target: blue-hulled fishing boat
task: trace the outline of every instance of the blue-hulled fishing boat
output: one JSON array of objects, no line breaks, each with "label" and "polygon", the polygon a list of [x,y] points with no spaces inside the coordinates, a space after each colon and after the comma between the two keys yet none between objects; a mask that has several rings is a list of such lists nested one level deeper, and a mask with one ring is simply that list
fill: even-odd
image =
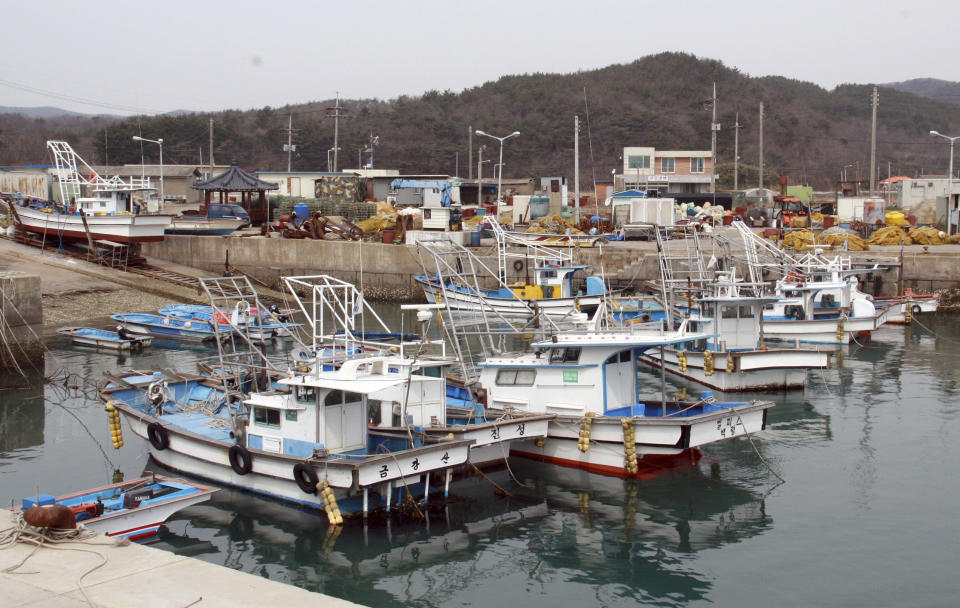
[{"label": "blue-hulled fishing boat", "polygon": [[286,318],[271,311],[268,315],[259,314],[254,310],[245,311],[217,310],[208,305],[184,304],[171,304],[157,310],[162,315],[181,319],[202,321],[212,325],[215,319],[220,331],[229,332],[235,330],[243,331],[252,339],[266,340],[276,336],[289,335],[292,328],[299,326],[299,324],[289,322]]},{"label": "blue-hulled fishing boat", "polygon": [[83,327],[66,327],[57,329],[57,333],[71,337],[73,344],[120,351],[140,348],[151,345],[153,339],[149,336],[133,335],[124,331],[111,331],[102,329]]},{"label": "blue-hulled fishing boat", "polygon": [[217,334],[213,327],[205,321],[182,319],[147,313],[126,313],[111,315],[111,318],[121,323],[121,327],[126,331],[139,335],[151,336],[162,339],[192,343],[199,343],[215,339]]}]

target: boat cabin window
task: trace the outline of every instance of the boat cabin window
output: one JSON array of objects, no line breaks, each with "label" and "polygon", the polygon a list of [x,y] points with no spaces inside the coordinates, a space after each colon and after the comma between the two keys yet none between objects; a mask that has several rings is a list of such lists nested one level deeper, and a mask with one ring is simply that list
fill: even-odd
[{"label": "boat cabin window", "polygon": [[298,416],[298,412],[295,410],[285,410],[285,420],[291,422],[297,422]]},{"label": "boat cabin window", "polygon": [[316,403],[316,388],[311,386],[296,386],[295,395],[296,401],[302,403]]},{"label": "boat cabin window", "polygon": [[542,278],[556,278],[557,274],[558,273],[554,270],[544,270],[540,272],[541,279]]},{"label": "boat cabin window", "polygon": [[254,423],[255,425],[279,428],[280,424],[280,411],[277,409],[255,406],[253,409]]},{"label": "boat cabin window", "polygon": [[379,426],[381,422],[381,412],[382,408],[380,400],[369,399],[368,402],[368,424],[372,426]]},{"label": "boat cabin window", "polygon": [[339,390],[330,390],[327,394],[324,399],[324,405],[328,406],[331,405],[339,405],[343,403],[343,392]]},{"label": "boat cabin window", "polygon": [[565,362],[576,363],[579,359],[581,349],[578,347],[568,347],[570,348],[552,349],[550,354],[549,361],[550,363]]},{"label": "boat cabin window", "polygon": [[753,309],[749,306],[741,305],[725,305],[721,307],[721,318],[727,319],[746,318],[754,318]]},{"label": "boat cabin window", "polygon": [[532,369],[503,369],[498,371],[496,381],[496,385],[510,385],[529,386],[533,385],[536,375],[536,370]]}]

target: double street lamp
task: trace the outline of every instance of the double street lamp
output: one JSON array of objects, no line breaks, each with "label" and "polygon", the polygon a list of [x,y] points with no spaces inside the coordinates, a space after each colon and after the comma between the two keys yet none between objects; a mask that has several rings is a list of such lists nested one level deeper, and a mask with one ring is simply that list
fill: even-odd
[{"label": "double street lamp", "polygon": [[138,136],[133,136],[132,141],[143,141],[158,144],[160,152],[160,197],[159,210],[161,213],[164,209],[164,200],[165,202],[164,193],[163,154],[162,156],[163,142],[163,137],[156,140],[149,139]]},{"label": "double street lamp", "polygon": [[947,231],[948,235],[952,235],[952,229],[951,215],[952,211],[951,207],[953,199],[953,155],[954,143],[960,136],[956,136],[952,137],[944,135],[935,130],[931,130],[928,134],[946,139],[950,142],[950,151],[947,188],[946,194],[947,200]]},{"label": "double street lamp", "polygon": [[500,211],[500,207],[502,200],[501,192],[502,184],[503,147],[503,142],[511,137],[520,135],[520,131],[516,131],[506,136],[498,137],[487,133],[481,130],[475,130],[476,135],[490,137],[499,141],[500,143],[500,153],[499,164],[501,168],[500,174],[498,179],[497,196],[497,217],[499,220]]}]

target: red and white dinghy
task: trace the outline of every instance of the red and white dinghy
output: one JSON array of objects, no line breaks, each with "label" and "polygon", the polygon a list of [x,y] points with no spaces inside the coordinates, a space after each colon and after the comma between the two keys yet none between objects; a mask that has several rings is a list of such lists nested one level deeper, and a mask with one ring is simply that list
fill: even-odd
[{"label": "red and white dinghy", "polygon": [[133,540],[146,538],[154,535],[167,518],[177,511],[191,505],[208,500],[216,489],[209,486],[174,478],[151,476],[57,497],[44,494],[23,498],[21,507],[24,512],[35,506],[62,505],[72,509],[78,526],[109,536],[125,537]]}]

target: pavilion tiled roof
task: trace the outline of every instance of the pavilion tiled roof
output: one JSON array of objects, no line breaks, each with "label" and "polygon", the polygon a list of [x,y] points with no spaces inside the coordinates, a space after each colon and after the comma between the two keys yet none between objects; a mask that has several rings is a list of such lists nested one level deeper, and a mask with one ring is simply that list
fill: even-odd
[{"label": "pavilion tiled roof", "polygon": [[278,190],[280,185],[259,179],[250,173],[235,165],[231,165],[225,172],[206,181],[191,185],[193,189],[234,192]]}]

